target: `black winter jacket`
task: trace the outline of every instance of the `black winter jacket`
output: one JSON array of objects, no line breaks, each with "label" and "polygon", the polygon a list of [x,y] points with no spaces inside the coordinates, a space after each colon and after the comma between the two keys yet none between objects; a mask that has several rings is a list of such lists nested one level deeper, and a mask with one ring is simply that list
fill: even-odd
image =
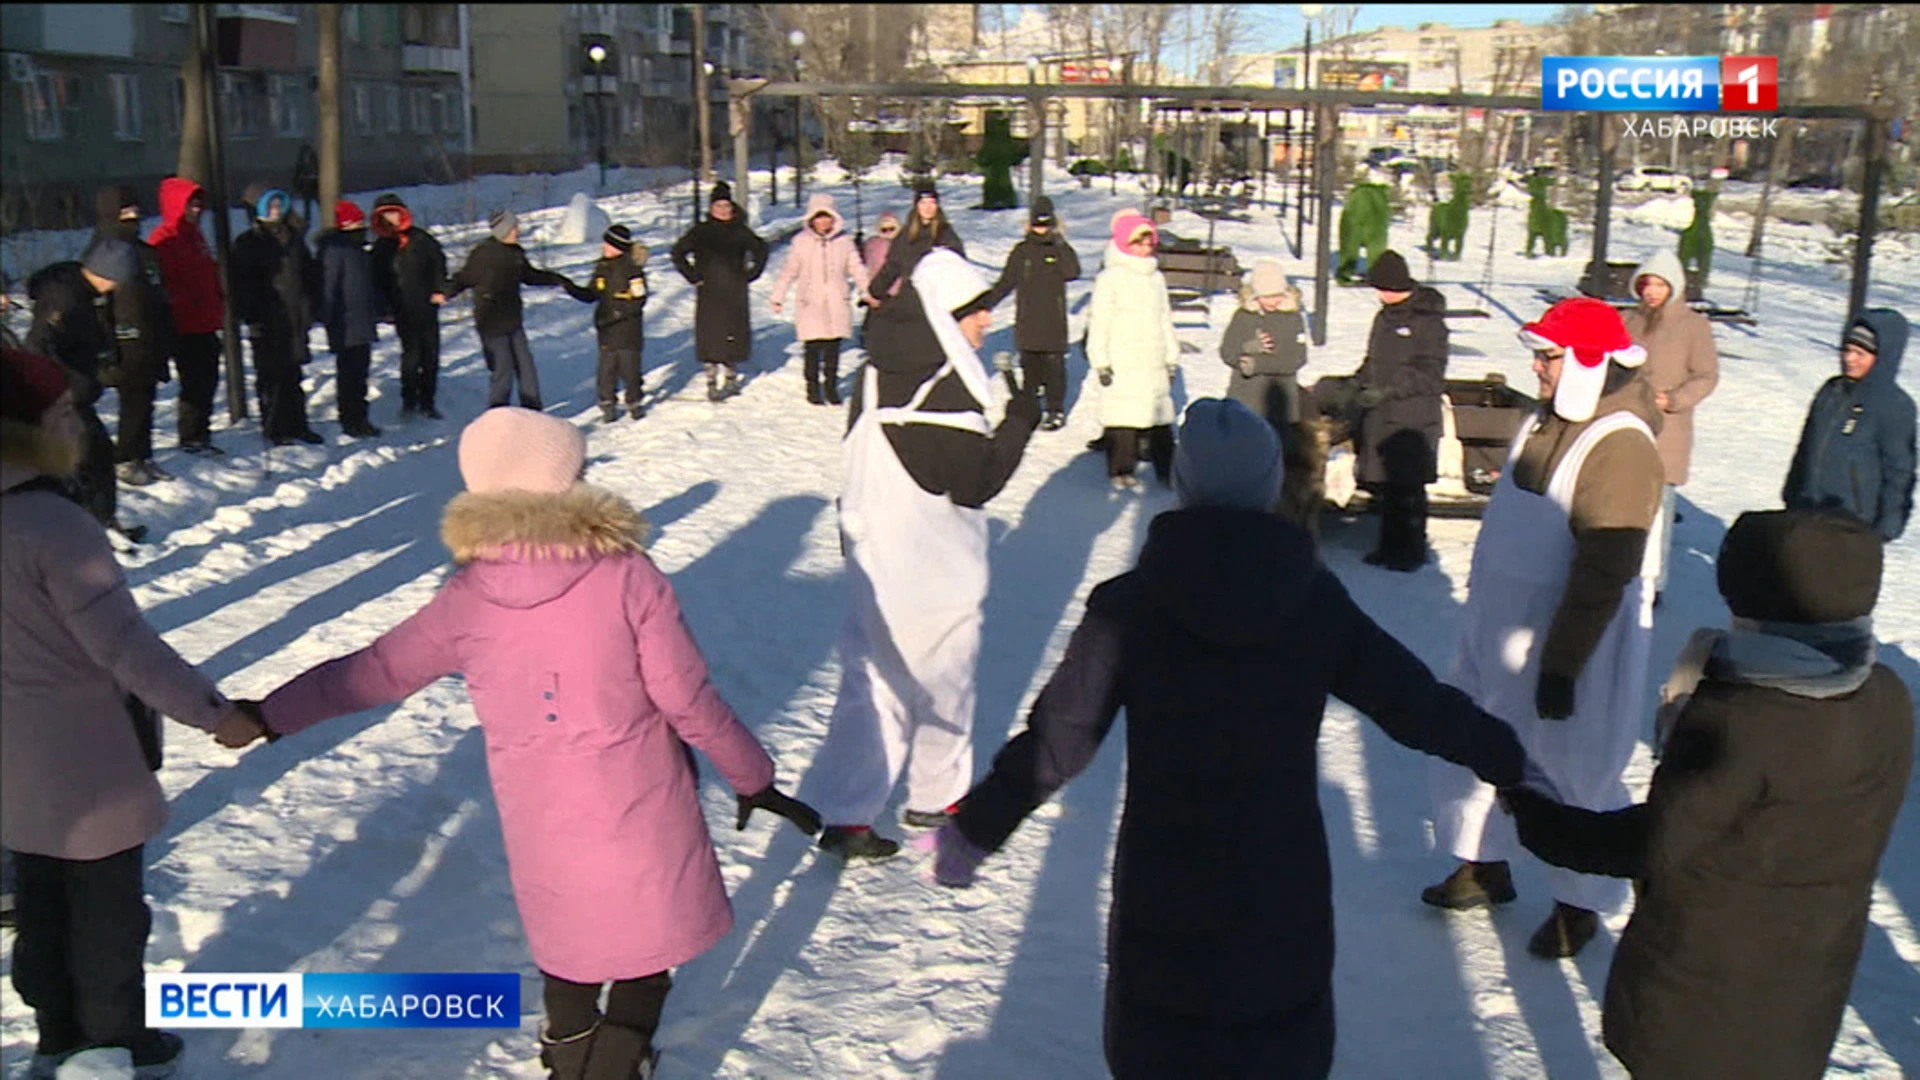
[{"label": "black winter jacket", "polygon": [[596,262],[588,289],[598,300],[594,318],[599,347],[603,349],[641,349],[644,345],[644,310],[648,297],[648,284],[643,264],[648,250],[637,246],[633,251],[611,258],[602,258]]},{"label": "black winter jacket", "polygon": [[1404,302],[1382,306],[1372,325],[1366,359],[1354,378],[1363,390],[1373,389],[1385,396],[1378,406],[1367,411],[1358,442],[1357,477],[1361,483],[1420,487],[1437,479],[1437,444],[1442,435],[1446,367],[1448,360],[1448,329],[1444,320],[1445,298],[1436,290],[1423,286]]},{"label": "black winter jacket", "polygon": [[85,277],[78,262],[66,261],[44,267],[29,278],[26,289],[32,305],[32,321],[24,343],[27,348],[56,360],[66,369],[76,401],[84,406],[96,403],[104,391],[99,377],[102,366],[111,364],[115,352],[106,297],[96,292]]},{"label": "black winter jacket", "polygon": [[1905,684],[1886,666],[1876,666],[1858,691],[1823,700],[1733,680],[1716,660],[1676,722],[1644,804],[1612,812],[1576,810],[1523,791],[1507,795],[1525,846],[1550,863],[1585,872],[1643,879],[1643,888],[1617,947],[1605,992],[1603,1030],[1606,1044],[1638,1080],[1736,1076],[1746,1080],[1815,1080],[1825,1074],[1861,951],[1876,875],[1904,798],[1914,755],[1914,705]]},{"label": "black winter jacket", "polygon": [[380,303],[374,288],[371,259],[366,249],[363,230],[329,230],[316,241],[316,253],[321,269],[321,285],[316,314],[326,329],[330,350],[337,354],[343,349],[371,344],[375,339]]},{"label": "black winter jacket", "polygon": [[1063,660],[1033,706],[1027,730],[1009,742],[957,811],[957,828],[987,851],[999,848],[1024,818],[1088,764],[1122,707],[1127,711],[1127,787],[1116,848],[1109,934],[1109,991],[1138,1006],[1218,1018],[1267,1017],[1317,1001],[1330,990],[1334,947],[1330,868],[1317,779],[1317,739],[1329,694],[1368,714],[1398,742],[1473,769],[1492,784],[1509,786],[1520,778],[1526,756],[1510,727],[1478,709],[1369,618],[1315,556],[1314,540],[1298,526],[1267,513],[1196,507],[1155,517],[1136,569],[1095,587]]},{"label": "black winter jacket", "polygon": [[320,286],[318,264],[314,261],[300,232],[284,221],[270,223],[258,222],[234,241],[231,260],[232,294],[236,315],[257,333],[292,334],[299,360],[306,361],[306,331],[314,323],[312,298],[318,294]]},{"label": "black winter jacket", "polygon": [[451,278],[452,288],[445,296],[449,301],[471,287],[475,291],[474,316],[477,332],[482,339],[508,336],[523,328],[522,285],[563,288],[577,298],[585,298],[587,292],[560,273],[534,267],[519,244],[510,245],[490,236],[474,247],[464,266]]},{"label": "black winter jacket", "polygon": [[1081,270],[1076,252],[1057,230],[1050,230],[1044,237],[1029,232],[1012,250],[1001,274],[985,296],[988,307],[997,306],[1012,292],[1016,297],[1015,345],[1021,351],[1066,354],[1070,341],[1066,284],[1080,276]]},{"label": "black winter jacket", "polygon": [[1916,475],[1915,404],[1896,381],[1907,337],[1906,327],[1887,313],[1870,310],[1861,316],[1877,333],[1881,347],[1871,371],[1859,382],[1837,375],[1820,388],[1809,410],[1783,490],[1783,500],[1788,509],[1838,506],[1865,520],[1888,542],[1900,537],[1911,516]]},{"label": "black winter jacket", "polygon": [[[105,204],[120,201],[105,198],[99,208],[102,215],[79,261],[83,266],[97,244],[126,243],[134,251],[138,273],[135,278],[114,289],[108,296],[105,312],[116,344],[114,361],[102,372],[107,386],[168,380],[168,361],[178,345],[178,336],[159,258],[153,248],[139,237],[139,222],[118,220],[117,209],[109,211]],[[117,185],[102,190],[101,196],[122,191]]]},{"label": "black winter jacket", "polygon": [[767,268],[768,244],[737,216],[725,222],[709,218],[694,225],[676,243],[670,255],[676,270],[696,288],[695,341],[696,357],[700,362],[734,364],[743,362],[751,356],[751,330],[749,310],[749,286]]},{"label": "black winter jacket", "polygon": [[[936,424],[902,424],[885,426],[885,434],[906,471],[924,491],[949,497],[956,505],[980,509],[1003,489],[1018,466],[1039,418],[1037,400],[1032,395],[1017,395],[1009,405],[1000,427],[990,436]],[[880,407],[904,406],[944,361],[944,353],[927,320],[918,293],[909,284],[884,307],[875,309],[866,326],[866,346],[877,373],[877,390]],[[957,374],[948,374],[931,390],[922,408],[930,412],[979,412],[979,407]],[[856,377],[849,409],[849,431],[864,409],[864,377]]]},{"label": "black winter jacket", "polygon": [[382,315],[391,316],[396,322],[434,316],[435,308],[431,298],[436,293],[445,294],[449,288],[447,262],[443,248],[429,231],[412,226],[406,233],[407,243],[403,248],[397,238],[376,237],[370,252],[372,276]]},{"label": "black winter jacket", "polygon": [[924,256],[936,247],[945,247],[966,258],[965,246],[951,225],[942,215],[936,231],[922,232],[910,227],[904,227],[889,246],[887,257],[879,271],[873,275],[869,285],[869,293],[876,303],[886,300],[895,281],[910,281],[913,271]]}]

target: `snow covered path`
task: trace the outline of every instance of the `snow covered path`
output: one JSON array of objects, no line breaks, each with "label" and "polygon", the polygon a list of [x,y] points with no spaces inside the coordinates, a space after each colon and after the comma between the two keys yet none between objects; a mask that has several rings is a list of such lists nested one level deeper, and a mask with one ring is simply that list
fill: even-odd
[{"label": "snow covered path", "polygon": [[[155,969],[210,971],[522,971],[524,1025],[516,1032],[190,1031],[187,1077],[534,1077],[540,987],[514,913],[478,729],[462,688],[448,680],[405,702],[234,756],[176,726],[162,781],[174,805],[171,826],[149,849]],[[1125,771],[1117,736],[1063,796],[1034,815],[968,893],[934,887],[923,854],[844,871],[782,824],[732,831],[732,796],[709,772],[704,793],[739,925],[718,947],[678,971],[661,1036],[663,1077],[1099,1077],[1103,937],[1109,856]],[[651,554],[670,575],[722,692],[774,753],[784,785],[796,784],[823,735],[838,675],[832,648],[844,605],[833,502],[838,489],[840,411],[806,406],[791,325],[765,315],[770,274],[755,289],[755,362],[742,397],[708,405],[691,352],[692,295],[664,257],[685,218],[685,188],[671,202],[647,193],[601,201],[653,249],[646,358],[655,410],[640,423],[597,424],[591,309],[554,290],[528,291],[529,329],[550,411],[590,426],[591,481],[627,495],[656,527]],[[316,661],[364,645],[425,602],[447,570],[437,517],[459,486],[452,441],[484,404],[484,372],[465,303],[446,313],[440,421],[395,422],[397,345],[383,339],[374,359],[382,440],[262,452],[253,428],[215,433],[233,455],[213,463],[172,451],[172,392],[160,408],[161,464],[182,479],[123,494],[123,511],[154,530],[128,569],[149,619],[235,696],[259,696]],[[1519,867],[1520,901],[1497,914],[1439,915],[1415,895],[1449,866],[1428,848],[1426,762],[1336,704],[1322,737],[1323,797],[1339,914],[1337,1076],[1622,1078],[1600,1041],[1597,999],[1612,953],[1606,936],[1575,961],[1549,965],[1526,955],[1523,942],[1548,908],[1537,865]],[[1699,413],[1694,482],[1685,489],[1675,574],[1658,622],[1654,665],[1663,670],[1693,627],[1725,624],[1710,560],[1739,511],[1773,505],[1808,400],[1831,371],[1846,293],[1842,270],[1822,264],[1824,228],[1774,225],[1759,329],[1720,328],[1722,387]],[[1062,433],[1039,433],[1009,490],[994,502],[993,584],[986,615],[976,744],[982,769],[1051,671],[1093,585],[1128,568],[1167,492],[1115,497],[1085,445],[1098,423],[1082,408]],[[1920,1076],[1920,781],[1915,782],[1888,856],[1832,1076]],[[1484,307],[1491,318],[1455,321],[1454,376],[1497,370],[1530,387],[1514,324],[1541,311],[1534,288],[1571,289],[1589,242],[1577,227],[1569,258],[1524,260],[1524,213],[1502,212],[1493,289],[1477,291],[1491,216],[1476,210],[1462,263],[1437,267],[1453,307]],[[1409,577],[1362,566],[1374,524],[1329,517],[1325,557],[1366,609],[1437,669],[1447,662],[1477,522],[1435,520],[1437,564]],[[1886,662],[1920,690],[1920,558],[1912,536],[1891,548],[1878,622]],[[1069,294],[1077,330],[1112,210],[1140,202],[1137,188],[1081,190],[1061,172],[1048,180],[1088,274]],[[1375,306],[1371,291],[1334,289],[1328,347],[1315,351],[1310,376],[1355,368]],[[1214,353],[1233,300],[1219,297],[1210,318],[1183,316],[1188,354],[1177,400],[1220,393],[1228,372]],[[1310,273],[1263,210],[1218,232],[1243,261],[1278,256],[1311,296]],[[997,272],[1025,214],[950,210],[977,263]],[[1889,244],[1871,301],[1920,316],[1920,257]],[[9,985],[0,991],[0,1060],[16,1076],[31,1053],[32,1019]],[[1614,258],[1642,256],[1674,236],[1646,206],[1615,223]],[[581,277],[599,245],[542,247],[533,236],[534,261]],[[1725,237],[1712,296],[1735,303],[1748,266]],[[316,349],[312,413],[334,434],[332,363]],[[865,215],[908,202],[893,182],[866,185]],[[485,229],[472,224],[440,229],[456,262]],[[566,193],[522,218],[536,231],[557,227]],[[982,353],[1012,348],[1010,302]],[[1394,225],[1396,247],[1412,252],[1426,219]],[[948,206],[971,206],[975,190],[947,180]],[[1204,239],[1207,223],[1182,212],[1174,231]],[[826,187],[851,212],[851,187],[828,174]],[[1069,360],[1075,398],[1088,393],[1078,355]]]}]

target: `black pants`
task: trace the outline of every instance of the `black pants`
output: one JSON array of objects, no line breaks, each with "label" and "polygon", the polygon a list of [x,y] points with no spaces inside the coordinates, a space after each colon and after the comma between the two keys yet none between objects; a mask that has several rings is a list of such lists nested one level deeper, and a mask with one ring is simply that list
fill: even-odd
[{"label": "black pants", "polygon": [[838,372],[842,338],[808,340],[803,343],[804,371],[807,382],[809,399],[818,401],[823,393],[829,399],[838,400]]},{"label": "black pants", "polygon": [[127,1045],[145,1030],[143,962],[151,921],[143,886],[143,847],[137,846],[102,859],[81,862],[15,851],[17,936],[12,961],[12,983],[25,1003],[35,1010],[40,1053],[58,1054],[91,1045]]},{"label": "black pants", "polygon": [[310,430],[306,412],[306,397],[302,382],[302,369],[298,352],[288,330],[281,329],[257,330],[251,340],[253,361],[264,436],[270,440],[292,438]]},{"label": "black pants", "polygon": [[335,352],[339,418],[343,427],[357,427],[366,423],[368,415],[367,389],[371,358],[371,344],[345,347]]},{"label": "black pants", "polygon": [[1171,470],[1174,447],[1173,428],[1169,425],[1159,425],[1148,429],[1107,427],[1105,435],[1110,477],[1130,476],[1135,472],[1140,456],[1140,440],[1143,435],[1147,441],[1147,455],[1160,482],[1166,484],[1171,482]]},{"label": "black pants", "polygon": [[78,470],[66,483],[73,500],[82,506],[103,526],[111,527],[117,511],[117,480],[115,472],[116,449],[112,437],[91,404],[77,404],[76,409],[87,432],[85,452]]},{"label": "black pants", "polygon": [[422,311],[397,313],[395,326],[401,345],[400,377],[403,408],[418,411],[434,408],[439,367],[440,327],[436,309],[429,307]]},{"label": "black pants", "polygon": [[1387,485],[1378,487],[1381,509],[1381,521],[1378,549],[1380,555],[1391,563],[1420,563],[1426,560],[1428,500],[1425,485]]},{"label": "black pants", "polygon": [[650,1037],[657,1030],[671,983],[670,972],[663,971],[648,976],[619,980],[612,983],[604,1013],[599,1009],[599,999],[603,984],[576,983],[544,972],[544,997],[549,1038],[559,1040],[587,1031],[603,1016],[610,1023],[636,1030]]},{"label": "black pants", "polygon": [[538,411],[543,409],[538,376],[525,331],[523,327],[507,335],[482,339],[483,352],[490,375],[488,408],[507,406],[518,382],[518,403],[522,407]]},{"label": "black pants", "polygon": [[1105,1058],[1115,1080],[1146,1080],[1175,1076],[1216,1077],[1225,1080],[1323,1080],[1331,1071],[1335,1039],[1334,1004],[1330,988],[1322,997],[1299,1009],[1267,1016],[1229,1019],[1180,1013],[1123,1001],[1109,983],[1106,997],[1103,1027]]},{"label": "black pants", "polygon": [[150,373],[130,374],[123,376],[121,387],[117,388],[119,404],[117,460],[123,462],[150,461],[152,454],[152,432],[154,401],[158,387]]},{"label": "black pants", "polygon": [[603,347],[599,350],[596,374],[596,387],[599,403],[604,406],[613,406],[619,396],[620,386],[625,386],[625,403],[630,408],[640,406],[644,391],[642,365],[642,348],[615,348]]},{"label": "black pants", "polygon": [[202,446],[210,443],[210,419],[219,378],[223,344],[218,333],[183,335],[173,358],[181,387],[176,425],[181,446]]},{"label": "black pants", "polygon": [[1027,351],[1021,353],[1024,388],[1029,394],[1044,395],[1043,402],[1047,414],[1059,414],[1063,412],[1066,389],[1066,355],[1062,353]]}]

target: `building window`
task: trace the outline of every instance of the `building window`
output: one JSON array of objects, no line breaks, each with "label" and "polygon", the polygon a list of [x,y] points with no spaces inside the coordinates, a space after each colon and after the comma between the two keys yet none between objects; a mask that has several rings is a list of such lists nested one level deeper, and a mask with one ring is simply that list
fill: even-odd
[{"label": "building window", "polygon": [[464,110],[463,94],[457,89],[435,94],[436,108],[440,117],[440,129],[444,134],[455,135],[460,134],[463,128],[462,117]]},{"label": "building window", "polygon": [[161,20],[171,23],[188,23],[190,19],[190,4],[162,4]]},{"label": "building window", "polygon": [[362,136],[369,136],[373,134],[373,116],[371,87],[363,83],[356,83],[352,86],[351,99],[352,116],[355,134]]},{"label": "building window", "polygon": [[27,124],[27,137],[35,141],[52,141],[64,138],[62,79],[58,73],[35,69],[30,80],[20,83]]},{"label": "building window", "polygon": [[400,134],[402,130],[402,117],[400,88],[396,86],[385,86],[384,93],[385,129],[387,134]]},{"label": "building window", "polygon": [[250,77],[239,73],[223,72],[218,75],[217,94],[220,125],[222,137],[245,138],[256,136],[259,132],[255,121],[256,111],[251,104],[254,88]]},{"label": "building window", "polygon": [[345,6],[342,15],[342,29],[347,42],[355,44],[361,43],[363,35],[363,4],[350,4]]},{"label": "building window", "polygon": [[299,76],[275,76],[272,81],[268,105],[271,128],[276,136],[294,138],[306,135],[304,122],[305,116],[301,106],[305,79]]},{"label": "building window", "polygon": [[166,128],[169,138],[178,138],[182,134],[185,112],[185,82],[183,77],[176,75],[171,81],[171,88]]},{"label": "building window", "polygon": [[433,120],[432,97],[430,91],[424,88],[410,88],[409,97],[411,129],[414,134],[426,135],[433,133]]},{"label": "building window", "polygon": [[108,89],[114,112],[114,137],[120,141],[142,141],[144,137],[144,126],[139,74],[135,73],[108,73]]}]

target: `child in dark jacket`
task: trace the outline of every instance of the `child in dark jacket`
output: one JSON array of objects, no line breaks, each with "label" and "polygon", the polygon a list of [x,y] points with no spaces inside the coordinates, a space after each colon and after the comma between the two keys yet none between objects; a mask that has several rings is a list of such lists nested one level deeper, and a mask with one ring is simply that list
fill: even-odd
[{"label": "child in dark jacket", "polygon": [[1617,948],[1605,991],[1602,1028],[1606,1045],[1636,1078],[1735,1076],[1757,1080],[1812,1080],[1825,1073],[1863,944],[1876,876],[1907,789],[1915,749],[1912,695],[1894,671],[1878,663],[1870,619],[1880,588],[1884,546],[1872,526],[1836,509],[1744,513],[1726,534],[1717,563],[1718,584],[1733,617],[1730,630],[1716,636],[1704,672],[1673,725],[1644,803],[1606,813],[1572,808],[1533,792],[1504,792],[1523,843],[1546,862],[1584,872],[1639,879],[1644,886]]},{"label": "child in dark jacket", "polygon": [[1301,420],[1297,374],[1307,361],[1305,321],[1300,311],[1300,293],[1288,280],[1279,262],[1263,259],[1256,263],[1241,291],[1242,306],[1232,317],[1219,348],[1223,360],[1233,369],[1227,396],[1247,406],[1274,427],[1285,448],[1292,444],[1294,425]]},{"label": "child in dark jacket", "polygon": [[596,385],[603,423],[615,423],[621,416],[616,395],[624,383],[627,411],[635,421],[645,416],[642,358],[644,342],[643,314],[649,291],[644,266],[651,249],[633,240],[626,225],[612,224],[603,235],[603,257],[596,263],[588,289],[577,297],[583,301],[596,300],[595,323],[599,349]]},{"label": "child in dark jacket", "polygon": [[376,437],[382,432],[368,420],[368,381],[379,306],[372,264],[366,245],[366,217],[356,204],[340,199],[335,208],[336,228],[323,234],[316,243],[316,257],[322,270],[318,310],[336,363],[339,418],[343,433],[354,438]]},{"label": "child in dark jacket", "polygon": [[576,299],[589,302],[596,297],[561,274],[532,266],[519,242],[519,218],[510,210],[499,210],[489,217],[490,236],[475,246],[464,265],[453,275],[445,300],[452,300],[469,288],[475,290],[474,320],[490,375],[488,408],[507,406],[517,384],[519,406],[537,411],[543,409],[537,371],[524,328],[521,286],[561,287]]}]

